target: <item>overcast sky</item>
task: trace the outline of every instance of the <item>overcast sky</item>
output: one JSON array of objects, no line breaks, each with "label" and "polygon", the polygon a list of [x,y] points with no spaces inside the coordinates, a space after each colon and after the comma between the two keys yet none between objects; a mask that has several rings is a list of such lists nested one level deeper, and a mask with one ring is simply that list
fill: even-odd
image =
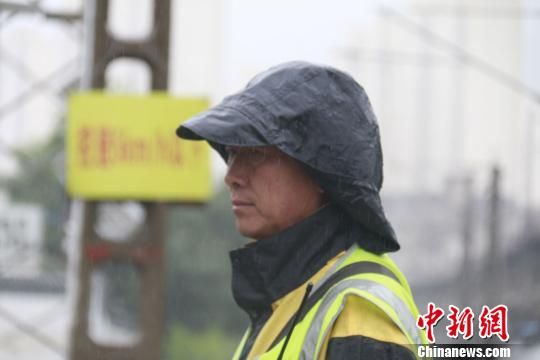
[{"label": "overcast sky", "polygon": [[[377,19],[377,6],[383,2],[411,15],[407,0],[297,0],[293,1],[279,0],[173,0],[173,17],[171,63],[171,88],[194,94],[210,95],[215,102],[225,95],[241,88],[254,74],[280,62],[299,59],[332,64],[340,50],[351,45],[359,31],[370,28]],[[21,58],[40,75],[45,75],[57,65],[67,53],[73,52],[74,45],[60,25],[44,19],[20,16],[12,21],[0,31],[2,45]],[[63,111],[63,104],[57,99],[53,99],[34,115],[27,112],[1,124],[0,140],[19,145],[46,138]],[[119,16],[118,28],[131,35],[136,33],[137,13],[149,14],[148,6],[137,7],[141,4],[149,4],[148,0],[116,0]],[[540,71],[535,72],[539,47],[528,46],[529,52],[524,55],[523,78],[532,85],[539,84]],[[74,9],[82,0],[45,0],[43,4],[52,9],[60,9],[65,4]],[[8,79],[5,62],[0,72],[4,84],[15,80],[19,91],[23,91],[29,84],[28,80],[20,77]],[[533,39],[538,30],[538,22],[527,21],[525,25],[526,41]],[[11,164],[0,150],[0,171],[9,169]],[[0,97],[4,102],[13,94],[0,90]],[[509,152],[506,148],[496,147],[500,153]],[[369,94],[378,93],[367,87]],[[533,0],[527,0],[533,6],[537,3]],[[130,77],[135,77],[129,69],[127,73]],[[149,30],[149,24],[141,27]],[[26,45],[18,39],[26,39]],[[127,16],[127,8],[132,14]]]}]

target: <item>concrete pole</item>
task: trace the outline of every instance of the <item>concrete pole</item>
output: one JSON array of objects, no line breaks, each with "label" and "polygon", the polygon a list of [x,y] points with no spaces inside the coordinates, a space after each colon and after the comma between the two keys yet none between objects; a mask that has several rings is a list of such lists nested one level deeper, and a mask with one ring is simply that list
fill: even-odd
[{"label": "concrete pole", "polygon": [[[99,201],[83,201],[83,221],[79,247],[77,277],[78,286],[75,296],[75,312],[70,343],[69,358],[73,360],[116,360],[123,359],[136,360],[159,359],[164,325],[164,253],[166,206],[157,202],[145,202],[146,220],[142,230],[127,242],[115,243],[100,237],[95,230],[95,226]],[[82,84],[83,89],[103,89],[105,85],[105,71],[109,63],[114,59],[124,57],[140,59],[147,63],[152,71],[152,90],[168,90],[169,37],[170,17],[170,0],[154,0],[154,24],[152,33],[147,40],[126,42],[115,39],[113,35],[109,34],[106,27],[108,16],[109,0],[89,0],[85,2],[84,14],[86,29],[86,49],[85,66]],[[90,277],[93,270],[103,261],[126,261],[136,266],[141,283],[139,298],[141,338],[134,346],[114,346],[98,344],[91,339],[88,333],[88,321],[91,293]]]}]

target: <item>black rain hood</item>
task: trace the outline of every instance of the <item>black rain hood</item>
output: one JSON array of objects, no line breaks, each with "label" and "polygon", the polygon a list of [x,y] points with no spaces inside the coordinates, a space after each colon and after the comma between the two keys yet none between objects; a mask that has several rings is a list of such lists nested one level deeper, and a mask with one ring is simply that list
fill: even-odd
[{"label": "black rain hood", "polygon": [[289,62],[271,68],[254,77],[243,90],[227,97],[219,104],[183,123],[177,130],[178,137],[193,140],[206,140],[227,161],[226,146],[275,146],[283,152],[307,166],[308,170],[333,203],[341,207],[370,233],[369,240],[358,239],[359,245],[372,252],[380,253],[400,250],[392,227],[385,217],[379,194],[383,181],[383,162],[378,124],[365,90],[351,76],[331,67],[315,65],[307,62]]}]

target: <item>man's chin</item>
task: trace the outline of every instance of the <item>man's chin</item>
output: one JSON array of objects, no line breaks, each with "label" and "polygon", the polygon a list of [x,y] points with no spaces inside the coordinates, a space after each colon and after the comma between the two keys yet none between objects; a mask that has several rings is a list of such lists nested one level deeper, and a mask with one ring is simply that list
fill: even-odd
[{"label": "man's chin", "polygon": [[258,240],[261,238],[258,233],[258,232],[247,229],[242,228],[237,226],[237,231],[244,237],[249,239],[247,240],[254,240],[252,241]]},{"label": "man's chin", "polygon": [[256,240],[263,239],[261,238],[267,237],[264,232],[259,228],[255,226],[252,225],[254,224],[245,224],[243,220],[238,220],[237,218],[236,223],[236,228],[239,233],[243,236],[249,239]]}]

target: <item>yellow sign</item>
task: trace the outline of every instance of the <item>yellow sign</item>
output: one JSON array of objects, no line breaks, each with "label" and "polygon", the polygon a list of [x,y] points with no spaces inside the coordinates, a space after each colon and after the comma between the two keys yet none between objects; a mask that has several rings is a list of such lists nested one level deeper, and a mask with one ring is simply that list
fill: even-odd
[{"label": "yellow sign", "polygon": [[175,130],[181,122],[208,108],[208,100],[199,98],[174,98],[162,93],[143,96],[106,95],[100,92],[77,93],[70,97],[67,136],[67,188],[70,195],[90,199],[120,199],[199,202],[208,199],[211,194],[209,148],[206,142],[183,141],[176,137]]}]

